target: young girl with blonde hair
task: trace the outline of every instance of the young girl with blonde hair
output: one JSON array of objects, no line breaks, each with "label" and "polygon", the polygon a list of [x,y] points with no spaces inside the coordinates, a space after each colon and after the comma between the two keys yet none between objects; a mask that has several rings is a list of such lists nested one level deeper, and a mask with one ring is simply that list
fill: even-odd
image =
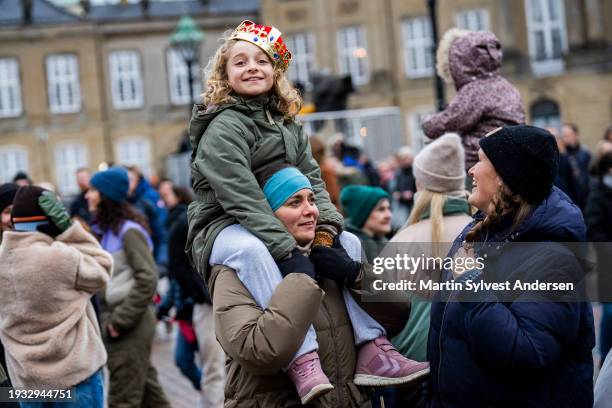
[{"label": "young girl with blonde hair", "polygon": [[[215,263],[231,267],[264,310],[275,288],[265,271],[253,269],[253,259],[261,255],[261,245],[253,244],[254,236],[263,243],[275,262],[273,273],[285,276],[291,273],[304,273],[315,279],[314,264],[298,247],[298,243],[274,214],[279,205],[276,201],[268,202],[267,197],[286,197],[287,190],[306,180],[314,195],[320,213],[316,225],[304,225],[299,228],[313,228],[316,232],[315,245],[324,239],[329,246],[342,229],[344,220],[331,202],[320,175],[320,169],[312,157],[308,137],[295,119],[301,105],[301,97],[284,76],[291,58],[278,29],[243,21],[216,52],[207,69],[208,73],[203,105],[195,105],[190,124],[190,138],[192,146],[192,174],[196,200],[188,207],[189,231],[187,249],[191,262],[207,281],[210,277],[210,269]],[[288,368],[302,402],[306,403],[334,387],[322,371],[315,343],[305,341]],[[265,195],[257,180],[270,169],[283,163],[293,166],[299,173],[286,184],[276,184]],[[363,346],[387,334],[379,323],[370,318],[367,327],[362,327]],[[376,380],[410,381],[416,376],[401,369],[391,375],[376,376]],[[222,245],[224,256],[211,260],[213,245],[223,229]],[[355,281],[356,276],[337,276],[343,282]],[[358,273],[356,268],[344,268],[347,274]],[[234,224],[240,224],[243,228],[226,229]],[[429,372],[428,367],[419,374]]]}]

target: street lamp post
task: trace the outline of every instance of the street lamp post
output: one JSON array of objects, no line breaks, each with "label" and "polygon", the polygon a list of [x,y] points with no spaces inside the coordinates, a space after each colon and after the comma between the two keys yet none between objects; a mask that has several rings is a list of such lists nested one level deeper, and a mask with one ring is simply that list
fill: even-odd
[{"label": "street lamp post", "polygon": [[179,22],[177,28],[170,38],[170,44],[178,53],[186,63],[187,69],[189,96],[190,111],[191,113],[191,104],[194,104],[193,87],[194,79],[192,69],[199,59],[199,47],[204,38],[204,33],[200,31],[194,20],[188,16],[183,16]]},{"label": "street lamp post", "polygon": [[[436,0],[427,0],[428,9],[432,32],[433,42],[432,50],[434,63],[436,60],[436,50],[438,46],[438,41],[437,18],[436,11],[437,5]],[[440,111],[444,110],[445,104],[444,85],[440,76],[435,73],[435,91],[437,110]]]}]

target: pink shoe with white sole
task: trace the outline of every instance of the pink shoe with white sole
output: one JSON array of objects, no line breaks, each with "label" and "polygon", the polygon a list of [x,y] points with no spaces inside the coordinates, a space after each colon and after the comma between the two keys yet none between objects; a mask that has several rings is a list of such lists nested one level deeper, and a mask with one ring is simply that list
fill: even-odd
[{"label": "pink shoe with white sole", "polygon": [[318,353],[315,351],[301,356],[291,364],[287,372],[289,376],[295,385],[303,405],[307,404],[314,399],[334,389],[328,378],[322,370]]},{"label": "pink shoe with white sole", "polygon": [[363,345],[359,351],[357,365],[354,379],[354,383],[359,386],[380,387],[406,385],[415,382],[428,374],[430,370],[428,362],[418,362],[408,359],[398,352],[388,339],[384,335]]}]

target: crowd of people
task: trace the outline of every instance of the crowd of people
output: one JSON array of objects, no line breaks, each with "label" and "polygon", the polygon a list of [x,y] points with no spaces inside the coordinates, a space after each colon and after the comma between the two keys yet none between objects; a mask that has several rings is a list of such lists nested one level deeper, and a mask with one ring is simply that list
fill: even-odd
[{"label": "crowd of people", "polygon": [[[415,155],[408,146],[386,159],[373,164],[359,148],[338,140],[331,144],[305,133],[295,119],[302,99],[284,75],[291,58],[277,29],[244,21],[226,38],[209,63],[203,105],[195,105],[190,125],[193,185],[190,190],[165,179],[152,183],[135,167],[111,167],[93,174],[80,168],[75,175],[81,192],[66,207],[50,185],[35,185],[25,173],[16,174],[14,182],[0,185],[1,234],[0,255],[0,385],[26,389],[73,388],[76,407],[171,407],[150,358],[157,323],[164,320],[176,322],[175,365],[201,395],[201,407],[433,407],[510,406],[607,407],[612,398],[612,303],[603,303],[599,347],[602,368],[595,386],[593,350],[596,343],[592,305],[576,293],[520,292],[510,301],[487,289],[468,299],[458,290],[405,292],[383,302],[368,286],[374,259],[391,248],[408,255],[485,260],[484,269],[432,266],[415,273],[441,283],[498,282],[509,279],[581,283],[585,270],[563,242],[612,242],[612,126],[607,129],[593,156],[580,143],[579,127],[571,123],[549,130],[527,125],[518,91],[500,75],[502,49],[494,33],[452,30],[443,37],[438,52],[438,73],[458,90],[446,109],[426,119],[422,131],[433,140]],[[597,252],[600,298],[609,299],[612,288],[606,286],[610,252]],[[157,294],[159,277],[168,280],[168,291]],[[21,401],[21,407],[40,407],[37,402]],[[108,372],[108,390],[104,380],[104,367]]]},{"label": "crowd of people", "polygon": [[[26,389],[53,387],[61,389],[74,387],[75,407],[104,407],[104,400],[111,407],[170,407],[150,358],[157,322],[167,318],[172,308],[172,320],[177,326],[175,364],[201,394],[201,405],[207,407],[222,407],[225,356],[214,335],[210,295],[204,283],[191,268],[184,251],[188,228],[186,210],[193,193],[165,179],[154,189],[136,168],[112,167],[91,176],[87,169],[78,169],[76,176],[81,191],[66,208],[55,193],[34,184],[29,178],[19,174],[17,182],[0,185],[2,216],[2,313],[3,323],[0,338],[3,344],[0,383]],[[160,297],[157,293],[159,276],[169,279],[169,290]],[[105,366],[109,371],[109,389],[105,392],[102,370]],[[39,407],[38,403],[21,402],[21,406]]]}]

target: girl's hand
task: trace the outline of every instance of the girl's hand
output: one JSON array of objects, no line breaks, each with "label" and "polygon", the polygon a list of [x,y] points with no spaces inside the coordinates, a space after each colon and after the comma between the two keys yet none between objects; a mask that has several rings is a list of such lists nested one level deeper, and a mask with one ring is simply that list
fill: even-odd
[{"label": "girl's hand", "polygon": [[289,257],[277,263],[277,265],[283,277],[284,277],[291,273],[302,273],[307,275],[313,279],[315,279],[315,268],[313,264],[309,258],[301,254],[299,249],[295,248]]},{"label": "girl's hand", "polygon": [[334,241],[333,247],[317,246],[312,249],[310,254],[310,258],[314,264],[317,276],[334,280],[345,286],[351,286],[359,275],[361,264],[350,257],[344,248],[340,245],[338,235]]}]

